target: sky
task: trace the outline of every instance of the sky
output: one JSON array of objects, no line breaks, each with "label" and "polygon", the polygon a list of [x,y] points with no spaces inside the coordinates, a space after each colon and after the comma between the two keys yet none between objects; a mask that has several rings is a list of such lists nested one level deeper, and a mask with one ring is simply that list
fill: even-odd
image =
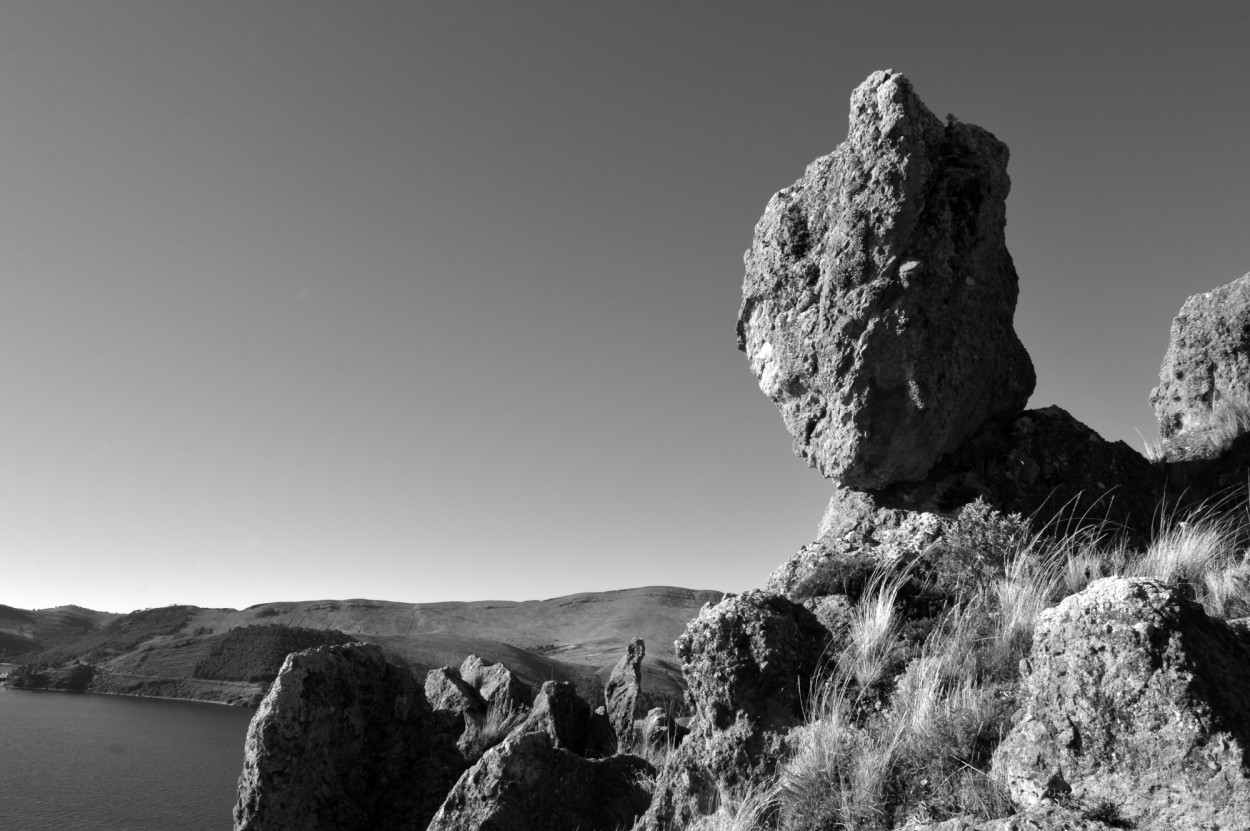
[{"label": "sky", "polygon": [[846,137],[849,93],[875,69],[903,71],[932,111],[987,128],[1011,147],[1007,240],[1021,279],[1016,325],[1040,378],[1031,406],[1060,405],[1107,437],[1140,447],[1157,433],[1148,399],[1180,304],[1248,272],[1250,3],[1151,3],[323,2],[319,0],[16,0],[0,4],[0,581],[0,603],[30,609],[71,603],[114,612],[179,603],[238,608],[267,601],[361,597],[412,602],[539,598],[656,584],[737,592],[762,585],[771,571],[813,536],[833,486],[793,455],[785,428],[734,346],[744,253],[768,199]]}]

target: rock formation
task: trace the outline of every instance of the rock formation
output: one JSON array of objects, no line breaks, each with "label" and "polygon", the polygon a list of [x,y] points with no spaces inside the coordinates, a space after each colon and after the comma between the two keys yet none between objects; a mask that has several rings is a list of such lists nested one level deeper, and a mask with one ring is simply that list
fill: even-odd
[{"label": "rock formation", "polygon": [[617,742],[619,752],[632,752],[635,742],[635,721],[637,717],[637,704],[641,686],[641,666],[645,653],[645,644],[640,638],[634,638],[628,646],[625,654],[615,666],[605,687],[605,698],[607,711]]},{"label": "rock formation", "polygon": [[1162,436],[1167,439],[1185,432],[1210,426],[1214,411],[1222,402],[1250,405],[1250,273],[1213,291],[1192,296],[1184,303],[1172,325],[1170,343],[1160,370],[1159,384],[1150,394]]},{"label": "rock formation", "polygon": [[298,828],[372,831],[424,828],[463,768],[451,740],[432,729],[428,703],[408,671],[387,663],[377,645],[354,644],[318,648],[290,654],[249,726],[234,818],[236,831],[281,831]]},{"label": "rock formation", "polygon": [[651,797],[646,784],[656,772],[648,762],[633,756],[618,755],[598,760],[588,760],[555,746],[546,732],[516,734],[489,751],[459,779],[428,827],[428,831],[555,831],[559,830],[610,831],[629,827],[646,809]]},{"label": "rock formation", "polygon": [[877,72],[852,93],[849,138],[831,154],[816,160],[796,183],[773,196],[759,222],[747,261],[737,338],[763,391],[778,405],[798,453],[823,474],[850,488],[870,489],[923,478],[940,456],[953,451],[990,417],[1021,411],[1036,383],[1032,363],[1012,328],[1018,280],[1004,241],[1008,148],[984,129],[950,120],[945,125],[914,95],[910,83],[898,73]]},{"label": "rock formation", "polygon": [[994,772],[1007,782],[1014,803],[1026,808],[1059,796],[1087,806],[1108,802],[1138,831],[1186,828],[1242,828],[1250,824],[1250,717],[1245,697],[1250,685],[1250,639],[1245,632],[1206,615],[1202,608],[1160,582],[1142,579],[1106,578],[1041,614],[1024,683],[1024,712],[995,753]]},{"label": "rock formation", "polygon": [[690,820],[716,810],[722,788],[741,785],[754,776],[769,775],[784,751],[783,736],[787,730],[802,721],[802,699],[810,693],[810,682],[825,645],[826,632],[808,610],[782,597],[761,591],[750,591],[704,608],[675,645],[696,711],[688,734],[661,773],[643,828],[649,831],[681,827]]},{"label": "rock formation", "polygon": [[534,696],[530,686],[519,679],[505,665],[482,659],[475,655],[470,655],[462,663],[458,673],[464,682],[474,688],[486,703],[488,707],[492,705],[508,710],[516,710],[527,708],[532,704]]},{"label": "rock formation", "polygon": [[590,726],[591,712],[588,704],[577,693],[573,684],[566,682],[547,681],[543,684],[525,721],[515,729],[514,733],[542,732],[550,736],[554,747],[568,750],[582,756],[604,755],[592,752]]},{"label": "rock formation", "polygon": [[453,667],[444,667],[428,671],[425,679],[424,690],[427,699],[434,710],[448,710],[460,715],[468,713],[484,713],[487,707],[487,703],[476,689],[462,678],[458,669]]}]

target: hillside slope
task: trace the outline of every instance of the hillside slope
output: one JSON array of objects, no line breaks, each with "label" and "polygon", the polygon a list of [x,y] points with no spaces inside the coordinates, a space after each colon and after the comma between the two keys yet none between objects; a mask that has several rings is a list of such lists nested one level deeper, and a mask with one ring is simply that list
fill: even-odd
[{"label": "hillside slope", "polygon": [[548,680],[570,680],[594,699],[631,637],[643,637],[650,649],[644,664],[644,689],[661,699],[678,695],[683,685],[671,644],[705,603],[719,601],[723,593],[668,587],[645,587],[600,593],[584,593],[537,601],[484,601],[417,604],[361,599],[262,603],[242,610],[173,606],[118,615],[69,606],[32,611],[0,606],[0,659],[57,666],[79,662],[97,667],[95,687],[102,691],[250,702],[263,687],[263,674],[253,667],[238,679],[201,671],[228,631],[234,648],[271,651],[260,643],[274,639],[265,626],[327,631],[327,642],[338,642],[338,633],[377,644],[420,676],[431,668],[458,664],[469,654],[504,663],[533,685]]}]

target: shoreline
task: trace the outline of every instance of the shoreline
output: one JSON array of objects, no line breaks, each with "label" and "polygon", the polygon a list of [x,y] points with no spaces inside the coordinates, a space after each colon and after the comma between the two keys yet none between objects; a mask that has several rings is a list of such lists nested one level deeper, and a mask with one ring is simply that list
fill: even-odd
[{"label": "shoreline", "polygon": [[256,711],[257,707],[248,704],[217,700],[179,696],[142,694],[88,689],[82,691],[41,687],[26,688],[20,687],[14,687],[6,683],[0,683],[0,690],[16,693],[44,693],[78,695],[93,695],[182,702],[188,703],[205,704],[228,707],[234,709]]}]

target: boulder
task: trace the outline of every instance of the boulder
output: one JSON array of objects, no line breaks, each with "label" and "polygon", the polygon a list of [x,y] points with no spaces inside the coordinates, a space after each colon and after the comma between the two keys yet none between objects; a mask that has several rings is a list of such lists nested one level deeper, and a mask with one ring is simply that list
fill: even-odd
[{"label": "boulder", "polygon": [[424,686],[425,696],[434,710],[446,710],[462,715],[469,713],[477,714],[485,712],[487,704],[477,690],[462,678],[458,669],[453,667],[444,667],[431,670],[427,673]]},{"label": "boulder", "polygon": [[718,604],[705,606],[674,645],[697,713],[690,724],[690,732],[670,757],[658,780],[652,804],[641,827],[650,831],[682,827],[697,817],[715,812],[723,791],[772,774],[785,751],[784,734],[803,720],[803,701],[810,693],[811,680],[824,650],[827,633],[809,610],[783,597],[761,590],[727,596]]},{"label": "boulder", "polygon": [[532,732],[543,732],[550,736],[554,747],[568,750],[582,756],[588,756],[591,743],[590,723],[591,713],[589,706],[577,693],[574,684],[567,682],[548,681],[543,684],[526,719],[513,732],[517,734]]},{"label": "boulder", "polygon": [[459,671],[460,677],[468,684],[475,689],[488,706],[493,705],[511,711],[529,708],[533,701],[534,695],[530,686],[517,677],[503,664],[488,661],[471,654],[463,661]]},{"label": "boulder", "polygon": [[1171,327],[1170,343],[1160,370],[1159,384],[1150,394],[1162,437],[1168,439],[1181,433],[1210,426],[1221,404],[1250,406],[1250,273],[1213,291],[1192,296],[1182,306]]},{"label": "boulder", "polygon": [[650,793],[647,784],[656,772],[648,762],[626,754],[590,761],[555,745],[547,732],[516,733],[487,753],[460,778],[428,826],[428,831],[612,831],[630,827],[649,805]]},{"label": "boulder", "polygon": [[1207,616],[1202,607],[1161,582],[1147,579],[1105,578],[1040,615],[1022,689],[1023,711],[993,757],[993,773],[1007,784],[1013,802],[1026,810],[1054,800],[1091,808],[1111,804],[1129,826],[1144,831],[1183,828],[1244,828],[1250,820],[1250,782],[1246,751],[1250,746],[1250,713],[1244,703],[1250,686],[1250,639],[1243,630]]},{"label": "boulder", "polygon": [[605,688],[605,699],[607,711],[616,739],[618,752],[632,752],[635,744],[635,721],[637,717],[637,704],[641,688],[641,666],[645,653],[645,645],[642,639],[634,638],[629,644],[625,653],[613,669]]},{"label": "boulder", "polygon": [[1019,282],[1004,239],[1008,149],[986,130],[950,119],[944,124],[916,96],[906,78],[895,72],[876,72],[852,93],[849,136],[834,152],[811,163],[801,179],[771,198],[748,250],[737,338],[763,391],[779,408],[799,456],[843,486],[866,490],[923,478],[939,457],[954,450],[989,418],[1022,410],[1036,382],[1032,364],[1012,325]]},{"label": "boulder", "polygon": [[250,723],[245,744],[245,758],[234,813],[235,831],[300,828],[372,831],[424,828],[464,768],[450,739],[432,728],[428,703],[408,670],[390,665],[376,645],[354,644],[343,646],[326,646],[290,654]]}]

